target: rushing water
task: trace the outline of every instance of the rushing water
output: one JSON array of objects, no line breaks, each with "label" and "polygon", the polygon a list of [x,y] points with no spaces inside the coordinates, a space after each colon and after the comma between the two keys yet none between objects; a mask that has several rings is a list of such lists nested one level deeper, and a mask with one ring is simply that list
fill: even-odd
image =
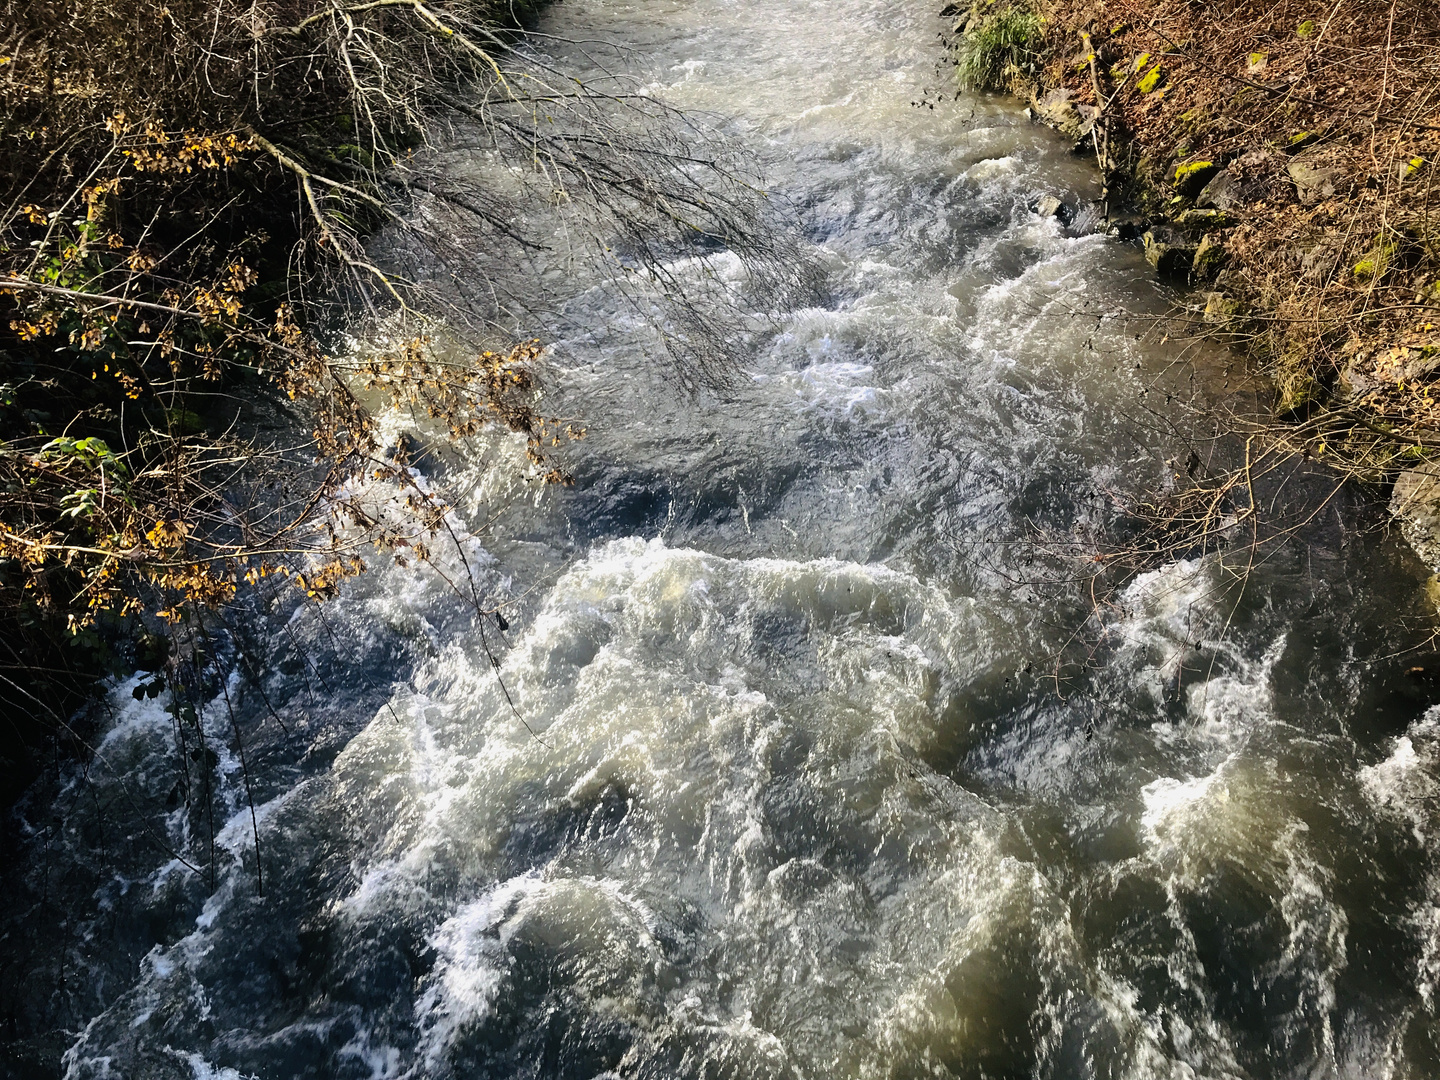
[{"label": "rushing water", "polygon": [[[1102,235],[1072,235],[1027,209],[1037,191],[1094,196],[1089,167],[1005,100],[937,100],[935,0],[565,0],[543,29],[568,38],[625,42],[624,65],[662,99],[715,116],[761,156],[829,278],[824,303],[779,314],[731,392],[690,398],[619,329],[628,315],[600,285],[569,299],[554,354],[563,407],[592,431],[570,456],[577,487],[535,496],[504,463],[479,467],[465,516],[498,515],[471,561],[511,614],[504,645],[438,582],[415,569],[377,568],[326,609],[215,644],[232,675],[203,712],[208,747],[189,748],[215,797],[183,799],[171,716],[121,683],[97,762],[22,806],[27,837],[4,942],[14,1072],[79,1077],[895,1077],[1416,1077],[1440,1075],[1440,721],[1396,653],[1424,638],[1423,570],[1392,541],[1348,529],[1359,509],[1338,503],[1318,536],[1275,553],[1240,586],[1212,561],[1174,562],[1134,580],[1104,612],[1104,652],[1059,680],[1045,665],[1085,617],[1084,597],[1017,584],[1033,524],[1066,529],[1094,518],[1098,491],[1159,483],[1170,450],[1147,420],[1175,350],[1073,311],[1161,305],[1137,253]],[[495,682],[487,651],[498,650],[514,711]],[[231,708],[248,737],[243,763],[231,739]]]}]

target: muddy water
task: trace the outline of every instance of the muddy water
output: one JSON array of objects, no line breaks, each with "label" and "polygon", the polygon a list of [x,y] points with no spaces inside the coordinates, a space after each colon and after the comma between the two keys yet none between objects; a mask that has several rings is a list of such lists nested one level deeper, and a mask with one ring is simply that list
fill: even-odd
[{"label": "muddy water", "polygon": [[[173,719],[120,684],[99,766],[24,809],[32,831],[23,894],[37,906],[7,924],[41,943],[13,969],[44,983],[64,955],[63,989],[16,1012],[35,1027],[58,1016],[71,1032],[26,1044],[64,1050],[67,1076],[286,1077],[1417,1077],[1438,1075],[1440,721],[1398,652],[1424,639],[1420,567],[1349,503],[1336,502],[1315,536],[1272,555],[1242,585],[1213,559],[1169,562],[1131,582],[1101,614],[1097,660],[1058,679],[1046,665],[1088,615],[1086,597],[1031,585],[1024,538],[1103,521],[1103,493],[1161,482],[1170,452],[1150,409],[1173,387],[1175,347],[1075,312],[1164,306],[1136,251],[1031,212],[1036,193],[1094,197],[1090,168],[1003,99],[939,97],[933,5],[909,0],[565,0],[542,26],[561,58],[625,69],[653,96],[707,114],[754,150],[827,279],[812,304],[774,313],[729,391],[688,396],[627,328],[627,308],[598,284],[565,299],[552,355],[559,403],[592,432],[570,452],[576,488],[536,495],[505,469],[475,463],[469,521],[497,515],[471,563],[510,612],[505,639],[414,569],[379,568],[326,610],[217,646],[232,675],[201,710],[214,758],[209,812],[177,806]],[[247,764],[229,746],[229,706],[255,734]],[[129,805],[135,825],[106,834],[102,824]],[[242,780],[248,767],[259,808],[252,826]],[[488,653],[498,654],[513,710],[495,682]],[[265,895],[257,893],[253,833],[259,832]]]}]

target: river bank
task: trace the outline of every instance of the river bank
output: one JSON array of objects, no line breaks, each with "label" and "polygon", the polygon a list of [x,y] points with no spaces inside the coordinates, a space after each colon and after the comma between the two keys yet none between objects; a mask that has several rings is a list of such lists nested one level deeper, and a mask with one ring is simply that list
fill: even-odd
[{"label": "river bank", "polygon": [[1404,473],[1391,505],[1407,538],[1432,569],[1440,569],[1432,456],[1440,446],[1440,417],[1434,396],[1440,369],[1440,249],[1434,238],[1440,195],[1434,164],[1440,136],[1434,90],[1440,21],[1433,6],[1364,0],[1334,6],[1300,2],[1260,4],[1236,0],[1204,7],[1178,2],[1050,0],[1042,3],[950,5],[952,42],[963,78],[1024,97],[1034,117],[1076,140],[1076,152],[1095,159],[1106,182],[1105,206],[1119,235],[1141,242],[1156,274],[1187,290],[1185,303],[1208,332],[1241,348],[1275,386],[1273,412],[1286,423],[1266,435],[1365,480],[1387,484]]}]

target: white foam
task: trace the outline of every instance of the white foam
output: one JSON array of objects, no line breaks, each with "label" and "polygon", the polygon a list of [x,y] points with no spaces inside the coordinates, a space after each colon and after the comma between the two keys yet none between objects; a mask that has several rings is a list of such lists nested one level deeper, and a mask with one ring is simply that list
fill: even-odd
[{"label": "white foam", "polygon": [[1207,804],[1228,802],[1229,794],[1219,770],[1210,774],[1185,780],[1166,777],[1156,779],[1143,787],[1141,791],[1143,806],[1141,825],[1147,840],[1154,848],[1161,849],[1183,842],[1183,831],[1198,817],[1207,816],[1212,808]]},{"label": "white foam", "polygon": [[991,180],[1003,177],[1007,178],[1015,176],[1019,172],[1022,165],[1021,159],[1013,155],[1008,155],[1001,157],[982,160],[968,167],[962,175],[967,179],[978,181]]},{"label": "white foam", "polygon": [[193,1080],[258,1080],[253,1074],[243,1074],[234,1068],[226,1067],[217,1067],[211,1064],[200,1053],[175,1051],[167,1047],[166,1049],[177,1058],[188,1063],[192,1071]]},{"label": "white foam", "polygon": [[1423,844],[1440,809],[1440,756],[1436,751],[1440,744],[1440,707],[1432,707],[1421,719],[1412,724],[1406,734],[1395,739],[1388,757],[1375,765],[1362,767],[1357,773],[1362,789],[1375,806],[1385,814],[1407,821],[1418,843]]},{"label": "white foam", "polygon": [[481,1020],[491,1010],[507,966],[505,950],[516,908],[544,885],[538,872],[533,871],[499,884],[446,920],[428,939],[439,958],[414,1006],[416,1021],[421,1030],[421,1053],[427,1068],[433,1068],[461,1028]]}]

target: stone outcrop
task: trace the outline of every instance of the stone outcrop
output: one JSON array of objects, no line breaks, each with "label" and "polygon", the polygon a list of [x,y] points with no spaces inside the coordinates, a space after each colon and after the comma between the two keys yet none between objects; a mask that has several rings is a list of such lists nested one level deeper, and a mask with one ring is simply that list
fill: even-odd
[{"label": "stone outcrop", "polygon": [[1440,573],[1440,464],[1426,463],[1414,469],[1403,472],[1395,482],[1389,506],[1390,513],[1396,518],[1402,535],[1421,559],[1433,572]]},{"label": "stone outcrop", "polygon": [[1332,150],[1320,148],[1301,152],[1286,165],[1286,172],[1294,185],[1301,205],[1309,206],[1331,197],[1348,195],[1353,187],[1345,170],[1339,165],[1336,153]]}]

